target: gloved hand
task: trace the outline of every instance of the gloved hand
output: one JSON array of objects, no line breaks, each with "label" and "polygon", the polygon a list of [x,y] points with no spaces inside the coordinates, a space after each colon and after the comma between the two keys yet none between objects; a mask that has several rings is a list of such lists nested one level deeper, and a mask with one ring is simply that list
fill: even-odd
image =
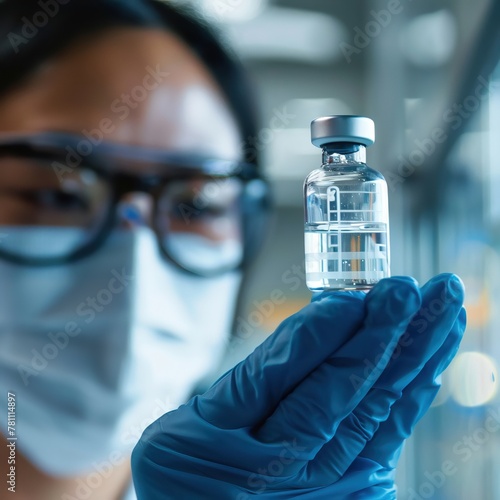
[{"label": "gloved hand", "polygon": [[323,293],[305,308],[282,323],[275,332],[248,357],[224,375],[203,395],[194,397],[185,405],[163,416],[146,429],[132,456],[134,482],[139,500],[190,499],[244,500],[258,494],[270,499],[290,499],[395,498],[394,471],[403,443],[431,403],[439,388],[438,377],[456,353],[464,330],[463,288],[459,279],[452,275],[439,275],[420,290],[412,279],[400,277],[381,280],[367,295],[361,292]]}]

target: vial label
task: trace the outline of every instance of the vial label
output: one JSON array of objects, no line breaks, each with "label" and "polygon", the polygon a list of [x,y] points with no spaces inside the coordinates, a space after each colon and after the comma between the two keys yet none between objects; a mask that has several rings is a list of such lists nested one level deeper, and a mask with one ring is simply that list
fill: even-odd
[{"label": "vial label", "polygon": [[386,217],[381,211],[385,206],[384,193],[380,193],[380,187],[373,183],[362,184],[353,188],[346,187],[342,190],[333,184],[327,187],[310,186],[310,191],[307,197],[307,204],[309,217],[306,221],[305,232],[306,276],[307,286],[312,290],[335,289],[361,289],[370,287],[389,274],[388,263],[388,225],[385,221]]}]

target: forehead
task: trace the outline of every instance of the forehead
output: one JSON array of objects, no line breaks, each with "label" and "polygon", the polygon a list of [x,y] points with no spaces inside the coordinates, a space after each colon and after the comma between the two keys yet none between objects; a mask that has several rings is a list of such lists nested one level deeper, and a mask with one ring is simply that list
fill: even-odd
[{"label": "forehead", "polygon": [[239,159],[241,155],[241,140],[236,122],[222,93],[210,73],[187,46],[174,35],[164,31],[127,28],[114,29],[72,47],[44,64],[20,86],[0,99],[0,132],[33,133],[51,131],[61,131],[79,134],[102,134],[107,141],[164,149],[179,152],[193,152],[229,159]]}]

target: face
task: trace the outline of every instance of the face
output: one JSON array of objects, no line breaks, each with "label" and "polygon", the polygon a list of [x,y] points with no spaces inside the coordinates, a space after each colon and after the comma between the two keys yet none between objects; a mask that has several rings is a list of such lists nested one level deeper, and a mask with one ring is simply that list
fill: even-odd
[{"label": "face", "polygon": [[[57,437],[60,417],[67,428],[82,429],[81,415],[90,415],[93,411],[108,412],[105,421],[115,425],[127,411],[142,425],[145,421],[134,413],[137,406],[155,403],[159,394],[171,398],[171,409],[184,401],[195,382],[214,365],[209,359],[222,351],[231,320],[240,283],[239,272],[210,279],[188,276],[156,259],[154,242],[148,238],[134,240],[134,250],[130,252],[130,264],[137,273],[136,289],[116,294],[109,305],[81,302],[108,291],[112,269],[121,269],[127,262],[118,260],[127,239],[120,234],[121,239],[111,238],[89,264],[83,258],[71,268],[27,268],[0,262],[0,271],[6,275],[5,282],[16,283],[16,291],[0,292],[0,342],[18,352],[28,370],[32,370],[32,348],[42,351],[54,332],[65,332],[64,327],[79,320],[86,334],[71,337],[62,353],[23,385],[16,367],[0,365],[1,379],[19,385],[19,393],[33,405],[22,427],[34,435],[25,452],[42,469],[48,461],[47,448],[34,442],[43,438],[29,418],[38,412]],[[62,132],[84,137],[102,137],[103,142],[189,156],[193,154],[232,161],[241,160],[241,138],[234,118],[223,95],[206,68],[182,42],[167,32],[129,28],[111,30],[87,42],[75,45],[42,65],[25,81],[0,99],[0,135]],[[0,172],[0,227],[9,237],[1,242],[4,250],[15,233],[5,226],[33,229],[50,226],[54,229],[85,228],[98,219],[110,187],[82,168],[65,173],[62,179],[52,169],[40,170],[38,162],[6,156]],[[176,210],[193,191],[202,192],[208,181],[200,176],[186,177],[166,168],[159,174],[170,182],[152,192],[134,192],[134,181],[151,172],[144,162],[127,162],[115,165],[118,171],[123,165],[132,182],[121,194],[121,200],[139,209],[142,222],[156,230],[187,235],[177,243],[182,254],[195,238],[203,237],[205,248],[238,232],[227,217],[191,218],[188,226],[175,216]],[[231,206],[230,200],[238,195],[238,187],[231,181],[216,184],[219,190],[210,200],[216,214]],[[67,394],[79,394],[71,384],[82,390],[89,387],[109,405],[86,403],[84,395],[75,396],[75,410],[66,416]],[[70,468],[71,457],[56,452],[47,472],[56,476],[66,466],[69,475],[86,466]],[[36,401],[45,390],[55,398],[49,409]],[[87,382],[79,388],[74,366],[85,367]],[[102,441],[112,430],[103,427],[99,449],[105,449]],[[89,464],[97,447],[89,447]],[[93,438],[91,432],[75,449]],[[61,451],[70,437],[62,436]],[[149,407],[145,417],[157,416]],[[129,317],[140,325],[128,326]],[[135,430],[129,444],[139,438]],[[59,377],[60,373],[71,372],[71,377]],[[200,260],[198,249],[192,258]],[[124,216],[124,225],[133,223]],[[121,394],[117,386],[126,384]],[[50,303],[54,297],[62,303]]]},{"label": "face", "polygon": [[[188,156],[195,155],[228,160],[240,160],[241,142],[236,123],[221,92],[206,68],[177,38],[165,32],[125,29],[117,29],[102,35],[92,42],[78,45],[44,64],[23,84],[0,101],[0,133],[36,134],[53,131],[70,133],[83,138],[97,138],[107,143],[137,146]],[[0,161],[0,225],[7,226],[78,227],[95,234],[104,226],[109,212],[117,209],[108,205],[115,194],[117,183],[104,179],[82,164],[76,169],[56,170],[48,160],[42,169],[39,161],[1,156]],[[130,187],[119,193],[121,201],[131,206],[141,222],[150,225],[160,236],[160,241],[169,254],[169,234],[188,234],[202,238],[214,247],[227,245],[238,246],[242,235],[236,207],[241,190],[239,183],[228,179],[223,183],[195,176],[156,188],[153,195],[136,192]],[[125,168],[129,176],[144,176],[151,167],[146,162],[117,161],[116,169]],[[160,173],[171,180],[176,175],[166,165]],[[202,198],[203,210],[195,209],[192,203]],[[131,225],[130,217],[120,224]],[[77,245],[85,245],[84,236]],[[138,185],[133,179],[127,184]]]}]

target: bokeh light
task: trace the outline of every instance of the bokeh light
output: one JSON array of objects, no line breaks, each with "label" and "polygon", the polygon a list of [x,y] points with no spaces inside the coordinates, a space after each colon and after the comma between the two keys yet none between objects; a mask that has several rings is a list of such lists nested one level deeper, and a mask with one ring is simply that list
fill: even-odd
[{"label": "bokeh light", "polygon": [[495,361],[485,354],[478,352],[465,352],[458,355],[450,368],[451,392],[453,399],[459,404],[466,407],[473,407],[486,404],[494,398],[498,389],[498,370]]}]

